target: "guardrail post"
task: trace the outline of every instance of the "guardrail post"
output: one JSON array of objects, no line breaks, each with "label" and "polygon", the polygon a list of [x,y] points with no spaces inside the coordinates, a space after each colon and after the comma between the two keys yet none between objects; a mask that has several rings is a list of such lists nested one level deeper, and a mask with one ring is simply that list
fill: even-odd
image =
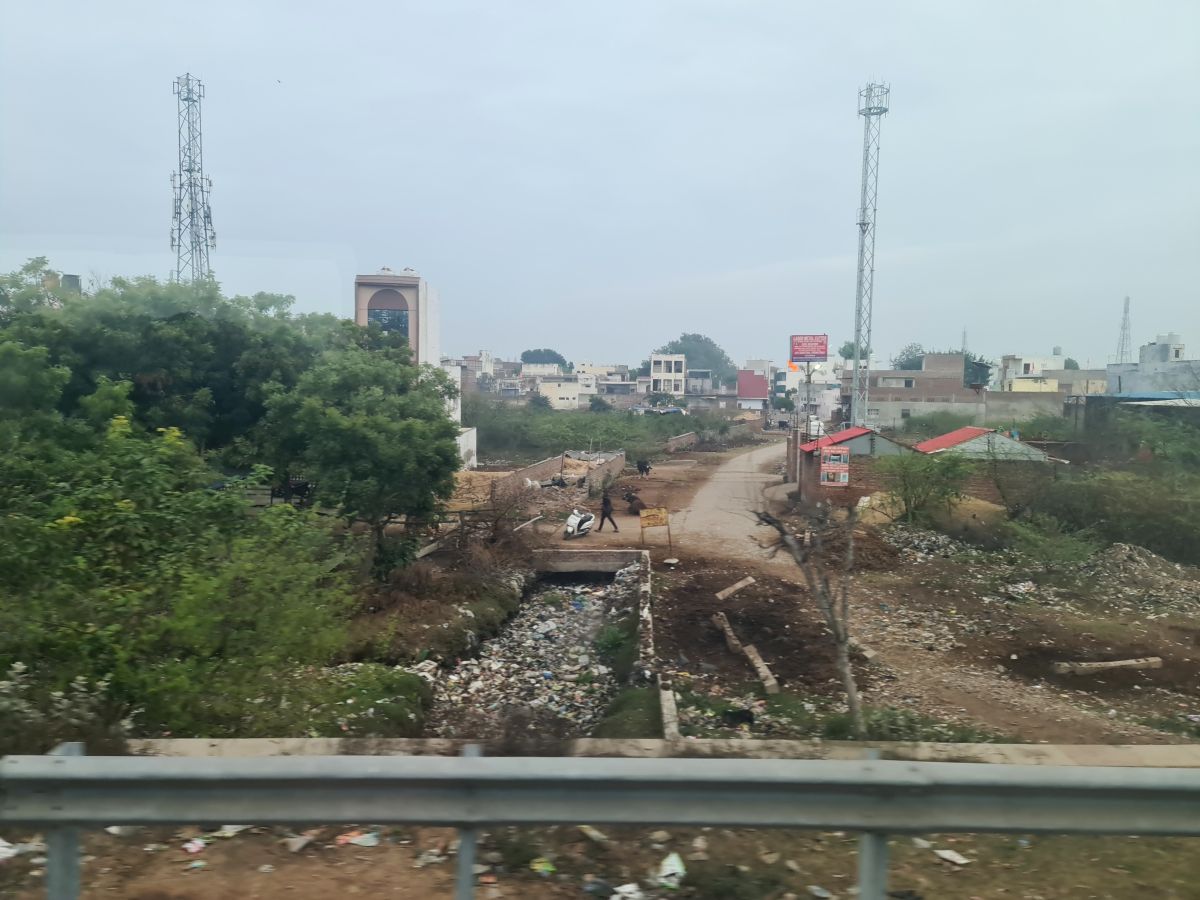
[{"label": "guardrail post", "polygon": [[[459,845],[456,866],[455,900],[472,900],[475,896],[475,876],[474,869],[476,860],[477,830],[473,827],[461,827],[458,829]],[[462,749],[462,757],[481,757],[482,750],[479,744],[467,744]]]},{"label": "guardrail post", "polygon": [[[47,856],[46,883],[48,900],[78,900],[81,887],[80,830],[72,826],[59,826],[49,829],[47,836]],[[86,746],[81,742],[65,742],[50,750],[50,755],[61,756],[84,756]]]},{"label": "guardrail post", "polygon": [[[879,832],[864,832],[860,834],[858,854],[858,876],[859,900],[886,900],[888,857],[887,835]],[[876,748],[866,748],[864,757],[869,760],[877,760],[881,758],[881,751]]]}]

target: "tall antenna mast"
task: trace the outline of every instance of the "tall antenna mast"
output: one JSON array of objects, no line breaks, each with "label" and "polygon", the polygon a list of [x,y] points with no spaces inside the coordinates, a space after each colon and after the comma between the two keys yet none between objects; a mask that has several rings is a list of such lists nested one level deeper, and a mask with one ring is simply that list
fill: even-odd
[{"label": "tall antenna mast", "polygon": [[881,119],[889,110],[890,85],[869,82],[859,93],[860,101],[858,113],[864,118],[864,132],[859,227],[858,260],[855,311],[855,333],[851,404],[851,422],[855,425],[865,425],[868,411],[869,371],[863,371],[862,358],[865,354],[868,370],[871,349],[872,327],[876,205]]},{"label": "tall antenna mast", "polygon": [[1124,299],[1121,326],[1116,358],[1116,363],[1130,363],[1132,359],[1130,310],[1130,299],[1127,295]]},{"label": "tall antenna mast", "polygon": [[215,232],[212,225],[209,197],[211,182],[203,173],[201,106],[204,90],[202,82],[188,73],[175,79],[173,90],[178,99],[178,171],[171,176],[174,198],[174,207],[171,235],[171,247],[176,251],[177,257],[174,279],[180,282],[191,283],[203,281],[211,277],[209,250],[215,247]]}]

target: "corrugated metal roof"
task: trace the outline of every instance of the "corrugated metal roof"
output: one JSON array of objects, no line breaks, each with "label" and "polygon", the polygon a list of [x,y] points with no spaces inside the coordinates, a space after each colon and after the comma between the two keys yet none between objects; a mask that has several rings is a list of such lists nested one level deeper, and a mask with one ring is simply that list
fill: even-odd
[{"label": "corrugated metal roof", "polygon": [[824,436],[816,440],[800,445],[799,451],[809,453],[824,447],[840,444],[861,436],[872,433],[871,429],[865,427],[858,426],[848,428],[836,433]]},{"label": "corrugated metal roof", "polygon": [[954,447],[992,431],[992,429],[974,426],[965,426],[951,432],[916,444],[913,449],[923,453],[932,453]]}]

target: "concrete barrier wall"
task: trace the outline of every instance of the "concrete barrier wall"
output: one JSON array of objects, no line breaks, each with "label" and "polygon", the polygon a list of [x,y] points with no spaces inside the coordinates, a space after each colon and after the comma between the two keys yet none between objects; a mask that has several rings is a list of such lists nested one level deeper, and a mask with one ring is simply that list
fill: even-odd
[{"label": "concrete barrier wall", "polygon": [[598,491],[605,486],[606,480],[610,482],[621,475],[626,465],[626,453],[622,451],[611,459],[591,469],[588,475],[588,486],[590,491]]},{"label": "concrete barrier wall", "polygon": [[667,453],[672,453],[693,447],[698,443],[699,439],[697,432],[688,432],[669,438],[665,443],[664,448]]},{"label": "concrete barrier wall", "polygon": [[549,479],[560,472],[563,466],[563,455],[560,454],[515,471],[504,478],[496,480],[493,484],[493,490],[500,492],[523,488],[526,479],[540,481]]}]

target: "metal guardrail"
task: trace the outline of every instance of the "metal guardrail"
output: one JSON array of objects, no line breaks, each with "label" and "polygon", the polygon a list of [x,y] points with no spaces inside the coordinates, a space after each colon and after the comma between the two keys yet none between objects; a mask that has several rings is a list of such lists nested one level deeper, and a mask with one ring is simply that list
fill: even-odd
[{"label": "metal guardrail", "polygon": [[885,895],[888,833],[991,832],[1200,836],[1200,770],[1025,766],[869,760],[865,761],[557,758],[480,758],[469,754],[459,758],[408,757],[155,758],[138,757],[14,756],[0,759],[0,824],[50,828],[48,886],[52,900],[74,900],[78,895],[78,844],[68,838],[79,829],[113,825],[364,823],[458,826],[464,839],[459,859],[458,898],[473,897],[474,839],[478,828],[505,825],[597,824],[822,828],[864,832],[859,853],[860,899],[881,900]]}]

